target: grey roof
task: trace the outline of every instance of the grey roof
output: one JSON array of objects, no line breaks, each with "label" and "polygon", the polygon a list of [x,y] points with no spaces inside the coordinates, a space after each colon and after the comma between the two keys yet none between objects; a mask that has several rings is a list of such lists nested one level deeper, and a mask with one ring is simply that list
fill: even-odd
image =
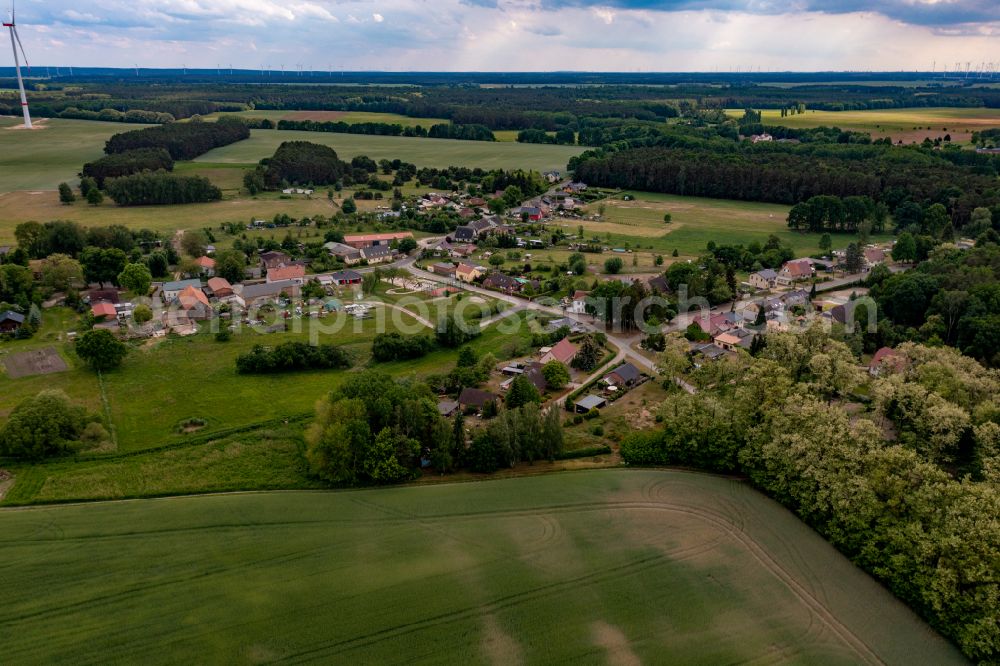
[{"label": "grey roof", "polygon": [[462,405],[466,405],[480,407],[491,401],[496,399],[496,396],[490,392],[470,387],[464,387],[459,395],[458,402]]},{"label": "grey roof", "polygon": [[763,269],[755,273],[766,280],[773,280],[777,278],[777,272],[772,269]]},{"label": "grey roof", "polygon": [[457,240],[471,240],[476,238],[476,230],[468,225],[456,227],[454,238]]},{"label": "grey roof", "polygon": [[298,283],[294,280],[282,280],[269,283],[265,283],[249,285],[244,285],[241,294],[244,301],[270,297],[276,297],[282,293],[285,289],[299,287]]},{"label": "grey roof", "polygon": [[360,257],[362,252],[356,248],[355,248],[345,244],[331,241],[324,244],[323,247],[331,254],[337,256]]},{"label": "grey roof", "polygon": [[442,401],[438,403],[437,408],[439,412],[443,416],[447,416],[453,413],[459,406],[458,401]]},{"label": "grey roof", "polygon": [[587,409],[597,408],[607,403],[606,399],[595,395],[587,395],[587,396],[575,402],[574,404],[579,407]]},{"label": "grey roof", "polygon": [[378,245],[365,248],[361,251],[363,256],[367,259],[372,258],[377,258],[392,255],[393,251],[391,247],[387,245]]},{"label": "grey roof", "polygon": [[1,314],[0,315],[0,321],[10,320],[20,324],[24,322],[24,315],[13,311],[9,310]]},{"label": "grey roof", "polygon": [[202,285],[200,279],[194,278],[185,280],[173,281],[164,283],[162,287],[163,291],[181,291],[190,286],[200,289]]},{"label": "grey roof", "polygon": [[336,282],[353,282],[362,279],[362,274],[356,271],[350,270],[345,270],[339,271],[330,274],[330,277]]},{"label": "grey roof", "polygon": [[625,381],[629,382],[637,380],[640,376],[639,370],[631,363],[625,363],[612,370],[610,374],[615,374]]}]

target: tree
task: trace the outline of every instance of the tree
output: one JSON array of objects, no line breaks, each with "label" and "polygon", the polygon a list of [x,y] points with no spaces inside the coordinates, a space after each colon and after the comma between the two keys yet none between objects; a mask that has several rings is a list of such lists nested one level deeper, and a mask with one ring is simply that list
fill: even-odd
[{"label": "tree", "polygon": [[[147,305],[141,304],[136,306],[132,313],[133,319],[137,324],[143,324],[151,320],[153,316],[152,309]],[[224,330],[228,332],[228,329],[222,329]]]},{"label": "tree", "polygon": [[352,197],[344,200],[342,204],[341,209],[344,214],[353,214],[357,212],[357,206],[355,201]]},{"label": "tree", "polygon": [[407,478],[411,474],[400,462],[397,454],[398,450],[409,450],[411,455],[418,455],[420,450],[420,443],[411,439],[387,427],[378,433],[370,447],[365,451],[362,466],[362,470],[367,479],[376,484],[396,483]]},{"label": "tree", "polygon": [[93,206],[98,206],[102,204],[104,199],[103,193],[95,187],[88,191],[86,197],[87,203]]},{"label": "tree", "polygon": [[200,230],[188,230],[183,235],[180,242],[181,248],[186,254],[194,258],[197,258],[205,255],[205,251],[208,244],[208,239],[205,233]]},{"label": "tree", "polygon": [[515,378],[508,389],[505,404],[508,410],[516,409],[530,403],[541,403],[541,397],[537,389],[534,385],[527,377],[520,375]]},{"label": "tree", "polygon": [[892,250],[892,258],[896,261],[902,261],[911,262],[916,259],[916,243],[914,237],[909,232],[902,232],[899,236]]},{"label": "tree", "polygon": [[404,238],[399,241],[398,247],[398,251],[403,254],[408,254],[413,251],[417,249],[418,245],[414,238]]},{"label": "tree", "polygon": [[83,268],[85,279],[89,282],[115,282],[124,269],[127,263],[127,256],[122,250],[115,248],[104,249],[92,246],[84,248],[80,255],[80,262]]},{"label": "tree", "polygon": [[612,257],[605,261],[604,266],[605,272],[612,275],[617,274],[622,270],[624,263],[622,259],[618,257]]},{"label": "tree", "polygon": [[589,371],[595,368],[604,356],[604,351],[602,346],[593,334],[587,334],[581,341],[579,348],[571,363],[572,367],[585,371]]},{"label": "tree", "polygon": [[151,274],[154,278],[160,278],[168,276],[169,264],[167,256],[164,252],[157,251],[150,254],[146,259],[147,266],[149,267]]},{"label": "tree", "polygon": [[542,373],[548,386],[553,389],[561,389],[570,381],[570,375],[568,369],[564,364],[556,360],[553,360],[543,366]]},{"label": "tree", "polygon": [[242,252],[235,250],[226,250],[217,254],[215,258],[215,274],[234,284],[242,281],[245,277],[246,255]]},{"label": "tree", "polygon": [[71,187],[66,182],[61,182],[58,187],[60,202],[65,205],[69,205],[75,202],[76,197]]},{"label": "tree", "polygon": [[16,406],[0,431],[0,455],[36,460],[63,453],[72,447],[80,438],[86,424],[86,414],[82,407],[74,406],[63,391],[47,390],[23,401]]},{"label": "tree", "polygon": [[43,260],[41,269],[43,285],[55,291],[65,291],[83,282],[83,271],[79,262],[65,254],[53,254]]},{"label": "tree", "polygon": [[465,368],[466,367],[474,367],[478,361],[478,357],[475,351],[471,347],[465,346],[459,350],[457,363],[457,367]]},{"label": "tree", "polygon": [[108,370],[119,366],[129,351],[125,344],[118,340],[111,331],[104,329],[89,330],[76,340],[76,354],[97,371]]},{"label": "tree", "polygon": [[664,223],[669,224],[672,222],[672,214],[668,213],[664,214],[663,219]]},{"label": "tree", "polygon": [[489,260],[490,265],[495,266],[493,267],[498,267],[502,266],[505,262],[505,258],[500,254],[493,254]]},{"label": "tree", "polygon": [[85,199],[91,190],[99,188],[94,178],[85,176],[86,177],[81,178],[79,188],[81,194]]},{"label": "tree", "polygon": [[864,257],[859,247],[856,243],[849,243],[846,249],[845,256],[845,268],[847,272],[853,274],[858,273],[863,269]]},{"label": "tree", "polygon": [[122,271],[117,277],[118,284],[133,293],[139,296],[144,296],[148,294],[152,280],[152,276],[148,267],[143,263],[131,263],[126,265]]}]

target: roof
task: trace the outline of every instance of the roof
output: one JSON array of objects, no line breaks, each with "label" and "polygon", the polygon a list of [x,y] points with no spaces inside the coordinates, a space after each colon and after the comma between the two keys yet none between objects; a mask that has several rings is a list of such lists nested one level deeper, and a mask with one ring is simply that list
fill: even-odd
[{"label": "roof", "polygon": [[[0,321],[6,321],[8,320],[13,321],[19,324],[23,323],[25,318],[23,314],[18,313],[11,310],[9,310],[0,314]],[[112,305],[112,314],[114,314],[113,307]]]},{"label": "roof", "polygon": [[652,290],[664,293],[669,292],[669,284],[664,275],[660,275],[649,279],[648,284]]},{"label": "roof", "polygon": [[810,260],[806,258],[788,261],[784,265],[781,271],[793,277],[807,277],[812,275],[812,265]]},{"label": "roof", "polygon": [[575,405],[588,410],[599,407],[607,403],[606,398],[590,394],[579,400],[575,401]]},{"label": "roof", "polygon": [[639,379],[640,373],[638,369],[633,364],[626,362],[613,370],[609,373],[617,376],[627,383]]},{"label": "roof", "polygon": [[332,241],[324,244],[323,248],[333,255],[354,256],[360,256],[360,251],[358,249],[342,243]]},{"label": "roof", "polygon": [[115,306],[113,304],[106,302],[101,302],[93,305],[91,310],[94,317],[115,317],[117,313]]},{"label": "roof", "polygon": [[391,255],[393,251],[388,245],[379,245],[365,248],[360,252],[366,259],[371,258],[376,258]]},{"label": "roof", "polygon": [[481,271],[481,269],[477,266],[469,264],[463,262],[458,265],[456,269],[456,274],[471,274],[477,271]]},{"label": "roof", "polygon": [[897,372],[905,369],[907,362],[906,357],[896,350],[889,347],[881,347],[873,356],[868,366],[872,370],[878,369],[884,365],[889,366]]},{"label": "roof", "polygon": [[459,405],[481,407],[491,401],[496,399],[496,396],[490,392],[470,387],[464,387],[461,392],[458,399]]},{"label": "roof", "polygon": [[263,283],[251,285],[244,285],[241,295],[244,300],[253,300],[264,297],[273,297],[279,295],[283,290],[291,288],[298,289],[298,284],[291,280],[285,280],[269,283]]},{"label": "roof", "polygon": [[462,239],[469,239],[474,238],[476,234],[476,230],[469,226],[462,225],[456,228],[454,236],[455,240]]},{"label": "roof", "polygon": [[232,289],[232,286],[230,282],[224,278],[220,277],[213,277],[207,280],[207,284],[208,288],[215,292],[226,289]]},{"label": "roof", "polygon": [[401,239],[404,238],[412,238],[413,234],[408,231],[404,232],[380,233],[372,234],[350,235],[344,237],[344,243],[361,242],[370,242]]},{"label": "roof", "polygon": [[459,407],[459,403],[456,401],[440,401],[437,406],[438,412],[443,416],[447,416],[451,414]]},{"label": "roof", "polygon": [[290,265],[288,266],[279,267],[269,269],[267,273],[267,279],[272,282],[284,280],[302,279],[305,275],[305,267],[301,265]]},{"label": "roof", "polygon": [[567,336],[552,347],[549,353],[554,358],[562,363],[567,364],[574,358],[577,352],[577,346],[571,342]]},{"label": "roof", "polygon": [[350,282],[357,281],[362,279],[362,274],[356,271],[350,270],[344,270],[342,271],[338,271],[330,274],[330,277],[337,282]]},{"label": "roof", "polygon": [[580,290],[574,291],[573,297],[572,297],[574,301],[578,301],[583,300],[589,295],[589,292]]},{"label": "roof", "polygon": [[454,264],[442,262],[433,264],[431,267],[435,273],[448,272],[454,272],[458,269]]},{"label": "roof", "polygon": [[885,252],[882,248],[866,248],[863,252],[865,259],[870,263],[875,264],[883,262],[885,259]]},{"label": "roof", "polygon": [[175,291],[179,292],[186,288],[186,287],[193,286],[200,288],[201,284],[201,280],[196,278],[169,282],[163,284],[162,289],[164,291]]},{"label": "roof", "polygon": [[497,288],[507,290],[520,290],[522,284],[510,276],[500,273],[493,273],[488,276],[484,282],[485,287]]},{"label": "roof", "polygon": [[777,272],[772,269],[763,269],[754,273],[754,274],[765,280],[774,280],[777,276]]},{"label": "roof", "polygon": [[182,290],[178,295],[177,300],[184,309],[192,309],[199,305],[209,306],[209,301],[205,294],[200,289],[190,286]]},{"label": "roof", "polygon": [[215,260],[211,258],[206,256],[202,256],[194,260],[195,264],[202,268],[214,268],[216,264]]},{"label": "roof", "polygon": [[714,338],[714,340],[723,344],[734,345],[740,345],[741,341],[741,338],[737,336],[730,333],[722,333]]}]

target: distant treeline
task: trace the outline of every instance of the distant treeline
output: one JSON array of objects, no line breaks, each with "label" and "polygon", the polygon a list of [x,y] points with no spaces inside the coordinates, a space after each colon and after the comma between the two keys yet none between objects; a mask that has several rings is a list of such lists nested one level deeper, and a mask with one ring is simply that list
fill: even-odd
[{"label": "distant treeline", "polygon": [[517,141],[522,143],[547,144],[572,145],[576,143],[576,134],[572,129],[564,128],[559,130],[554,134],[550,134],[542,130],[533,129],[523,130],[518,133],[517,137]]},{"label": "distant treeline", "polygon": [[372,122],[358,123],[348,123],[340,121],[328,121],[324,122],[308,120],[297,121],[293,120],[278,120],[277,129],[282,130],[293,130],[368,135],[423,137],[428,135],[427,129],[421,126],[409,127],[404,127],[400,124]]},{"label": "distant treeline", "polygon": [[350,358],[344,350],[332,344],[311,345],[303,342],[287,342],[271,348],[256,344],[248,353],[237,356],[236,361],[237,372],[241,374],[260,374],[317,369],[334,369],[350,367]]},{"label": "distant treeline", "polygon": [[158,148],[165,149],[174,160],[191,160],[215,148],[231,144],[250,137],[250,130],[243,123],[224,118],[215,123],[203,122],[174,123],[116,134],[106,142],[105,151],[108,155],[139,149]]},{"label": "distant treeline", "polygon": [[116,178],[146,171],[172,171],[175,162],[164,148],[144,148],[110,154],[84,165],[81,176],[93,178],[96,182],[99,188],[104,188],[106,178]]},{"label": "distant treeline", "polygon": [[58,118],[69,119],[75,119],[144,124],[161,124],[173,122],[176,118],[168,113],[145,110],[135,109],[122,112],[112,108],[107,108],[97,111],[69,107],[58,114]]},{"label": "distant treeline", "polygon": [[160,171],[158,172],[143,172],[106,180],[104,188],[108,196],[121,206],[202,203],[221,199],[221,191],[206,178],[199,176],[182,176]]}]

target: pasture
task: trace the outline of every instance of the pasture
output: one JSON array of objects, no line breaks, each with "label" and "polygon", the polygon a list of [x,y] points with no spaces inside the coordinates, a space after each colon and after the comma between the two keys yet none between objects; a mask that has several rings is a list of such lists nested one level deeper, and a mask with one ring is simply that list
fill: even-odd
[{"label": "pasture", "polygon": [[6,629],[5,656],[10,662],[260,663],[264,662],[413,663],[709,663],[785,662],[841,664],[871,663],[964,664],[958,652],[789,512],[737,481],[679,471],[603,470],[483,482],[357,491],[244,494],[30,508],[0,512],[0,541],[8,583],[0,623]]},{"label": "pasture", "polygon": [[0,115],[0,193],[22,190],[55,190],[61,182],[76,183],[78,173],[84,163],[102,156],[105,141],[114,134],[144,127],[138,124],[60,119],[38,119],[45,129],[30,131],[10,129],[23,123],[23,119]]},{"label": "pasture", "polygon": [[[875,138],[891,137],[894,142],[919,143],[926,138],[935,139],[950,134],[953,143],[969,143],[972,132],[990,128],[1000,127],[1000,109],[976,108],[908,108],[898,109],[832,112],[807,110],[804,114],[793,115],[782,118],[779,110],[762,110],[762,123],[799,128],[806,128],[824,126],[869,133]],[[743,110],[727,110],[728,114],[738,117],[743,115]]]},{"label": "pasture", "polygon": [[[818,252],[819,234],[809,234],[788,230],[786,221],[789,207],[783,205],[702,198],[643,192],[626,192],[592,204],[587,209],[588,214],[597,214],[600,206],[604,206],[604,217],[601,221],[588,220],[582,221],[568,220],[564,223],[567,233],[574,233],[581,224],[588,239],[594,234],[604,243],[613,247],[639,248],[665,254],[666,259],[675,248],[681,256],[697,256],[704,252],[708,242],[748,245],[753,242],[765,243],[771,233],[794,249],[798,257]],[[834,245],[849,243],[848,237],[833,236]],[[671,213],[672,221],[668,224],[663,221],[665,213]],[[629,201],[623,200],[626,195],[633,198]],[[625,257],[626,264],[630,263],[630,257]]]},{"label": "pasture", "polygon": [[287,141],[305,141],[327,145],[335,149],[341,159],[349,160],[356,155],[366,155],[375,160],[396,158],[415,164],[419,167],[438,167],[457,166],[506,169],[565,170],[569,158],[582,152],[585,147],[524,144],[513,142],[485,142],[419,138],[358,135],[296,131],[252,130],[250,139],[213,150],[197,158],[195,162],[242,164],[255,164],[261,159],[272,155],[280,143]]}]

